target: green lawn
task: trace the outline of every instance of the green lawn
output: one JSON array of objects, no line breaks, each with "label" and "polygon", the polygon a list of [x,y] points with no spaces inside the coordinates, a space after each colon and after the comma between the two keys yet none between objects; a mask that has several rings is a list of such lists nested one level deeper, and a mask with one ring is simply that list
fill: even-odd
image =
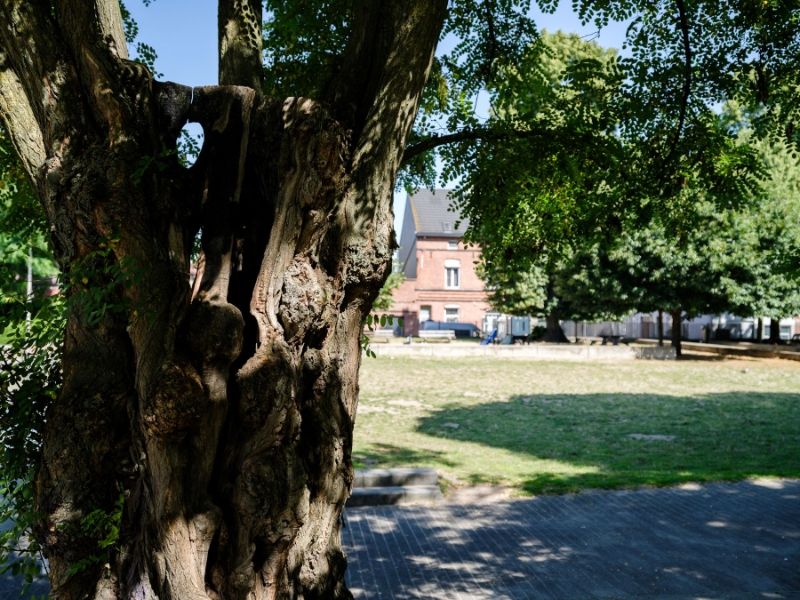
[{"label": "green lawn", "polygon": [[511,486],[517,494],[559,493],[588,488],[611,488],[736,479],[759,476],[800,477],[800,362],[770,360],[688,360],[676,362],[632,361],[614,363],[580,362],[508,361],[479,358],[439,360],[378,358],[363,360],[360,401],[353,448],[357,467],[432,466],[448,479],[463,483],[493,483]]}]

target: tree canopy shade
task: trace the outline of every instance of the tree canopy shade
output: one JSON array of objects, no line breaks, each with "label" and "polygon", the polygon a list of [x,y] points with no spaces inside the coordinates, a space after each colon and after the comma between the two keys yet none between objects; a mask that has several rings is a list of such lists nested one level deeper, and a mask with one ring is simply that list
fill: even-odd
[{"label": "tree canopy shade", "polygon": [[[45,214],[54,254],[67,284],[68,305],[60,392],[48,405],[36,478],[37,539],[46,551],[54,598],[242,599],[247,598],[348,598],[339,533],[341,512],[352,482],[351,439],[356,408],[361,328],[390,269],[392,246],[391,196],[401,163],[406,183],[424,180],[433,174],[429,151],[448,143],[471,143],[463,157],[487,142],[523,138],[544,144],[583,148],[592,182],[614,154],[587,150],[589,140],[614,149],[618,142],[591,108],[579,115],[587,127],[574,132],[479,123],[471,101],[480,89],[500,90],[502,81],[524,62],[537,33],[527,16],[530,1],[338,0],[307,2],[219,0],[219,85],[192,88],[154,79],[151,67],[128,60],[127,43],[135,31],[116,0],[0,0],[0,115]],[[718,2],[581,1],[576,5],[591,18],[643,16],[639,64],[653,63],[628,81],[631,99],[644,79],[663,82],[667,108],[642,102],[633,131],[652,143],[652,155],[677,167],[647,185],[653,196],[671,196],[687,171],[716,174],[721,163],[691,158],[692,134],[702,132],[704,109],[690,100],[735,89],[758,88],[782,118],[797,111],[790,92],[797,41],[789,26],[772,24],[775,17],[797,23],[791,2],[766,2],[761,10],[744,0]],[[188,169],[179,161],[178,136],[186,121],[202,124],[205,142],[195,164]],[[204,267],[192,280],[189,260],[199,237]],[[434,47],[443,34],[457,40],[451,51],[434,58]],[[693,81],[697,68],[713,73],[707,92]],[[591,93],[593,74],[580,67],[572,75]],[[560,112],[569,124],[574,122],[566,100]],[[581,178],[555,179],[559,190]],[[640,173],[658,173],[643,160]],[[662,42],[677,30],[679,42]],[[723,164],[732,173],[741,161]]]}]

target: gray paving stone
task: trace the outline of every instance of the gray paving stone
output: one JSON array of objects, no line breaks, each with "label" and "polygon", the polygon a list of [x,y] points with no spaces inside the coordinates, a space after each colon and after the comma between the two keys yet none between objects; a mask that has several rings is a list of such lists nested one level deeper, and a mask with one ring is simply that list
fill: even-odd
[{"label": "gray paving stone", "polygon": [[493,505],[451,505],[432,507],[380,507],[347,509],[343,536],[350,563],[348,580],[356,598],[363,600],[420,598],[445,599],[703,598],[800,598],[800,480],[778,480],[616,492],[597,492],[505,502]]},{"label": "gray paving stone", "polygon": [[[349,559],[348,582],[357,600],[422,600],[615,599],[800,599],[800,480],[782,480],[616,492],[593,492],[569,496],[556,496],[486,505],[442,505],[434,507],[376,507],[347,509],[343,536]],[[18,598],[20,581],[8,575],[0,578],[0,600]],[[44,581],[34,591],[47,593]]]},{"label": "gray paving stone", "polygon": [[374,469],[360,470],[356,471],[354,481],[354,488],[371,487],[396,486],[423,485],[436,485],[438,480],[438,475],[435,469],[427,468],[394,468],[390,469]]},{"label": "gray paving stone", "polygon": [[431,504],[440,502],[443,498],[439,487],[435,485],[408,485],[404,486],[389,486],[354,488],[347,503],[349,507],[365,506],[386,505]]}]

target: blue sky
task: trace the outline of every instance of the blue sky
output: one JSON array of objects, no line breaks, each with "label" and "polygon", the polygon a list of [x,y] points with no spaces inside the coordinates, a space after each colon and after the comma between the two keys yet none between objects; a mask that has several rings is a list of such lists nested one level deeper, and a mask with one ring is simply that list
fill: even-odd
[{"label": "blue sky", "polygon": [[[157,69],[164,75],[164,79],[194,86],[217,84],[217,61],[216,2],[212,0],[155,0],[146,7],[141,0],[127,0],[125,4],[140,26],[139,39],[155,48],[158,53]],[[561,0],[558,10],[553,14],[544,14],[537,10],[532,11],[539,28],[554,31],[559,29],[584,35],[591,35],[598,29],[592,24],[582,25],[571,8],[571,3]],[[625,33],[624,24],[613,23],[599,32],[598,43],[608,47],[620,47]]]},{"label": "blue sky", "polygon": [[[192,86],[217,84],[217,51],[216,12],[217,2],[213,0],[154,0],[147,6],[140,0],[126,0],[125,4],[139,25],[139,40],[154,47],[158,54],[156,69],[162,76],[158,78]],[[571,7],[571,2],[561,0],[557,11],[553,14],[544,14],[536,8],[532,14],[539,28],[551,31],[561,30],[591,37],[598,29],[592,24],[582,25]],[[620,48],[625,37],[625,24],[611,23],[594,37],[601,46]],[[398,231],[402,221],[405,193],[395,194],[395,224]],[[479,103],[478,113],[486,113],[486,108],[482,110]]]}]

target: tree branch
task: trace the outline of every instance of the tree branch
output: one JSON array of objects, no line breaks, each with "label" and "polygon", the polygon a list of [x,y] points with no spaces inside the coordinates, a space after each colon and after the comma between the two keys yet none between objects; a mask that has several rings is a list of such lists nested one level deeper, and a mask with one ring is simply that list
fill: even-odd
[{"label": "tree branch", "polygon": [[108,50],[113,57],[120,59],[128,59],[127,45],[124,34],[122,18],[118,0],[60,0],[57,5],[59,18],[59,24],[65,38],[71,46],[77,60],[81,58],[80,51],[88,47],[102,47]]},{"label": "tree branch", "polygon": [[153,76],[144,66],[127,60],[128,55],[118,0],[60,0],[57,4],[58,26],[71,52],[73,61],[79,74],[85,95],[94,105],[95,113],[108,130],[112,141],[125,138],[124,129],[135,121],[133,105],[143,86],[149,86]]},{"label": "tree branch", "polygon": [[65,75],[59,61],[63,60],[63,51],[58,46],[59,35],[56,28],[48,16],[49,6],[39,2],[30,2],[23,0],[1,0],[0,5],[0,45],[4,52],[4,63],[14,72],[19,83],[24,90],[27,101],[39,127],[43,132],[57,129],[52,122],[52,116],[48,112],[62,95]]},{"label": "tree branch", "polygon": [[219,75],[219,85],[237,85],[253,87],[260,94],[262,85],[262,31],[261,4],[260,0],[220,0],[218,11]]},{"label": "tree branch", "polygon": [[[678,125],[675,134],[672,149],[676,148],[680,140],[685,124],[692,85],[692,50],[690,44],[689,27],[688,18],[685,5],[684,0],[676,0],[679,16],[679,21],[682,37],[682,42],[684,54],[684,78],[680,101]],[[675,151],[671,150],[671,155]]]},{"label": "tree branch", "polygon": [[[326,98],[333,105],[338,116],[353,127],[357,137],[378,102],[389,99],[387,92],[404,91],[414,88],[417,84],[408,77],[415,73],[427,78],[433,51],[446,14],[446,2],[439,0],[428,3],[412,0],[405,0],[388,4],[365,0],[355,3],[350,37],[342,58],[342,67],[326,90]],[[401,60],[409,61],[402,65]]]},{"label": "tree branch", "polygon": [[346,205],[347,230],[352,233],[351,244],[363,244],[363,240],[372,240],[373,263],[360,275],[354,275],[353,281],[367,282],[374,278],[382,280],[388,273],[392,242],[391,200],[395,176],[400,165],[407,137],[416,115],[420,98],[431,67],[435,48],[447,11],[447,0],[399,0],[386,4],[366,0],[365,4],[377,15],[370,15],[364,25],[371,21],[378,26],[365,32],[355,32],[354,37],[365,40],[351,57],[352,63],[345,63],[345,70],[351,74],[351,85],[342,97],[351,99],[355,108],[353,168],[354,193]]},{"label": "tree branch", "polygon": [[[486,127],[478,129],[468,129],[448,134],[432,136],[416,142],[406,147],[401,164],[405,165],[415,158],[423,153],[448,144],[470,141],[484,140],[495,141],[525,139],[533,139],[552,140],[559,137],[559,131],[544,129],[528,129],[524,130],[514,129],[495,129]],[[573,137],[576,142],[585,143],[595,140],[596,136],[577,135]]]},{"label": "tree branch", "polygon": [[98,16],[101,34],[105,37],[109,37],[113,42],[118,58],[123,59],[128,59],[129,57],[119,0],[96,0]]},{"label": "tree branch", "polygon": [[0,49],[0,114],[6,129],[9,133],[15,149],[23,164],[26,171],[34,182],[39,169],[46,159],[46,153],[42,133],[33,110],[26,95],[21,81],[7,63],[4,53]]},{"label": "tree branch", "polygon": [[406,147],[401,163],[403,166],[421,154],[441,146],[459,142],[483,140],[523,139],[528,138],[543,137],[547,132],[539,130],[502,130],[488,128],[470,129],[443,135],[438,135],[423,139]]}]

